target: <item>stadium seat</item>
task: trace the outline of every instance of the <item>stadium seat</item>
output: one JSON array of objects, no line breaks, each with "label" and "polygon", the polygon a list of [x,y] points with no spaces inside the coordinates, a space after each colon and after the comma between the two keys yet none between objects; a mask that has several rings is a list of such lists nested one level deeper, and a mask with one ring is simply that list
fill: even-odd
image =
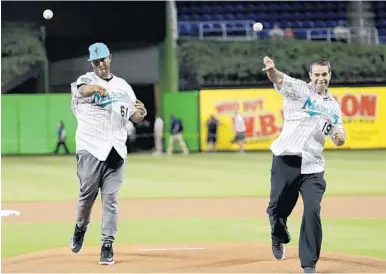
[{"label": "stadium seat", "polygon": [[282,20],[291,20],[292,17],[293,19],[292,14],[288,13],[282,13],[281,16],[279,15]]},{"label": "stadium seat", "polygon": [[257,6],[253,3],[248,3],[246,6],[246,10],[250,12],[258,11]]},{"label": "stadium seat", "polygon": [[386,36],[386,28],[381,28],[383,29],[379,29],[378,32],[379,36]]},{"label": "stadium seat", "polygon": [[201,17],[201,21],[214,21],[214,17],[213,19],[212,15],[207,14],[203,14]]},{"label": "stadium seat", "polygon": [[315,27],[318,28],[325,28],[326,26],[326,25],[325,21],[319,20],[317,21],[315,21]]},{"label": "stadium seat", "polygon": [[235,24],[236,23],[226,23],[226,26],[227,30],[232,31],[236,29]]},{"label": "stadium seat", "polygon": [[[268,21],[275,20],[271,15],[264,13],[258,13],[256,14],[259,21]],[[275,19],[275,16],[274,17]]]},{"label": "stadium seat", "polygon": [[243,5],[239,4],[238,4],[234,6],[234,10],[237,12],[241,12],[245,11],[245,9]]},{"label": "stadium seat", "polygon": [[303,19],[303,15],[301,13],[297,12],[293,12],[292,14],[291,12],[292,16],[287,20],[299,20]]},{"label": "stadium seat", "polygon": [[236,13],[234,17],[235,20],[246,20],[244,14],[240,13]]},{"label": "stadium seat", "polygon": [[224,10],[228,12],[234,12],[234,10],[232,6],[233,5],[231,5],[227,3],[228,4],[224,4]]},{"label": "stadium seat", "polygon": [[190,19],[187,21],[200,21],[200,16],[197,14],[193,14],[187,17]]},{"label": "stadium seat", "polygon": [[301,29],[299,30],[295,30],[294,32],[296,37],[302,39],[306,39],[307,37],[307,30],[305,29]]},{"label": "stadium seat", "polygon": [[246,29],[246,27],[244,23],[238,22],[235,24],[235,28],[238,30],[242,30]]},{"label": "stadium seat", "polygon": [[188,15],[183,14],[179,16],[178,15],[178,20],[181,21],[189,21],[189,19],[190,19]]},{"label": "stadium seat", "polygon": [[224,20],[230,21],[234,20],[234,16],[231,14],[229,13],[224,15]]},{"label": "stadium seat", "polygon": [[257,11],[264,12],[269,11],[269,10],[266,5],[260,2],[255,6],[257,10]]},{"label": "stadium seat", "polygon": [[213,16],[213,20],[218,21],[224,21],[225,20],[223,15],[221,14],[214,14]]},{"label": "stadium seat", "polygon": [[267,8],[268,10],[278,12],[276,11],[281,11],[283,12],[287,10],[280,9],[280,6],[274,2],[268,2],[267,4]]},{"label": "stadium seat", "polygon": [[259,18],[255,15],[257,14],[252,13],[248,13],[247,15],[246,13],[245,20],[248,20],[259,21]]},{"label": "stadium seat", "polygon": [[272,25],[268,22],[264,21],[261,23],[263,24],[263,28],[265,29],[269,29],[274,25],[270,26]]},{"label": "stadium seat", "polygon": [[337,22],[333,20],[330,20],[326,21],[326,26],[330,28],[335,27],[337,24]]},{"label": "stadium seat", "polygon": [[[205,25],[205,30],[209,32],[214,31],[218,31],[221,27],[220,21],[226,22],[228,31],[239,31],[240,33],[247,30],[246,23],[238,22],[233,23],[230,21],[257,21],[262,22],[265,30],[273,28],[274,23],[278,22],[281,28],[285,28],[289,26],[296,29],[295,36],[301,38],[305,38],[307,29],[314,28],[332,28],[336,26],[340,20],[346,21],[347,15],[347,2],[339,1],[333,1],[315,2],[307,1],[285,2],[272,2],[268,1],[262,2],[188,2],[176,1],[179,22],[198,22],[192,26],[182,25],[178,27],[182,35],[189,33],[198,33],[198,23],[203,22],[212,22],[212,25]],[[385,6],[383,2],[373,4],[379,29],[386,28],[386,12],[383,11]],[[262,38],[266,32],[255,33]]]},{"label": "stadium seat", "polygon": [[303,24],[304,28],[313,28],[315,25],[313,21],[312,21],[306,20],[308,21],[304,21]]},{"label": "stadium seat", "polygon": [[318,12],[314,12],[313,15],[313,19],[316,20],[314,19],[319,20],[323,20],[327,19],[326,17],[326,13],[320,12],[322,11],[316,11]]},{"label": "stadium seat", "polygon": [[190,25],[188,24],[179,24],[179,34],[182,35],[189,34],[190,32]]},{"label": "stadium seat", "polygon": [[302,18],[307,20],[311,20],[314,19],[313,14],[312,13],[307,11],[308,12],[304,12]]},{"label": "stadium seat", "polygon": [[293,25],[294,28],[303,28],[303,23],[300,21],[295,21]]},{"label": "stadium seat", "polygon": [[224,11],[223,7],[221,5],[215,4],[216,5],[212,5],[211,8],[214,13],[219,13]]}]

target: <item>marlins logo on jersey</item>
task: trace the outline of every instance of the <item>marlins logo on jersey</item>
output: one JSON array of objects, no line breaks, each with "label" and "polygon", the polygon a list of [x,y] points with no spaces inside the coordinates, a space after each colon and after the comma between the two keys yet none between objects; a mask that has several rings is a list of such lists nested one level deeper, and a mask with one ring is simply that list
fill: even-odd
[{"label": "marlins logo on jersey", "polygon": [[320,104],[315,100],[310,100],[312,99],[308,96],[304,104],[301,109],[308,114],[309,114],[310,117],[314,116],[319,115],[323,116],[331,120],[332,124],[335,125],[337,124],[339,120],[339,116],[335,114],[335,112],[330,108],[325,107],[324,105]]},{"label": "marlins logo on jersey", "polygon": [[92,104],[94,104],[100,107],[105,108],[105,107],[110,105],[115,102],[127,102],[129,99],[129,94],[127,93],[115,92],[111,92],[106,95],[107,96],[102,97],[100,94],[96,93],[93,94],[92,99]]}]

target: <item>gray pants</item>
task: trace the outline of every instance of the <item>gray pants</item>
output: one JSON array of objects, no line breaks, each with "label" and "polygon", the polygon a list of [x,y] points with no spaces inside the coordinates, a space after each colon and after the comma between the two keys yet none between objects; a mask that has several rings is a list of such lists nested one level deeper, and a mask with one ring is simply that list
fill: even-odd
[{"label": "gray pants", "polygon": [[123,160],[113,147],[106,161],[100,161],[87,151],[79,151],[76,153],[77,165],[77,174],[80,181],[80,191],[77,204],[77,225],[81,228],[85,228],[89,224],[90,220],[91,211],[98,194],[100,187],[103,211],[102,222],[102,241],[108,240],[113,242],[117,231],[118,209],[118,192],[123,180]]}]

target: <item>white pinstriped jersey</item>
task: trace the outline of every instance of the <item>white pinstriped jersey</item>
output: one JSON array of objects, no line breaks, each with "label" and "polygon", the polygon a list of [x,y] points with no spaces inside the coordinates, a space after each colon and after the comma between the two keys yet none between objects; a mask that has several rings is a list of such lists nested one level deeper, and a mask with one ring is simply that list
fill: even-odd
[{"label": "white pinstriped jersey", "polygon": [[283,95],[283,101],[284,123],[282,131],[280,135],[272,144],[270,148],[274,155],[278,156],[289,155],[297,155],[302,157],[301,174],[307,174],[320,172],[324,171],[325,161],[322,153],[324,148],[326,136],[331,136],[332,131],[339,128],[343,131],[343,125],[341,117],[341,109],[339,104],[332,96],[328,94],[324,96],[318,94],[311,84],[285,75],[283,81],[281,89],[274,85],[275,89]]},{"label": "white pinstriped jersey", "polygon": [[[111,150],[114,147],[121,157],[125,160],[127,159],[127,149],[125,144],[127,139],[128,133],[126,125],[130,117],[134,112],[134,106],[136,99],[134,92],[129,84],[123,79],[113,75],[112,79],[107,81],[99,77],[94,72],[90,72],[79,77],[76,82],[71,84],[72,96],[72,110],[78,122],[75,139],[76,143],[76,150],[86,150],[101,161],[105,161]],[[79,91],[79,87],[84,84],[99,85],[106,88],[107,95],[103,97],[96,93],[90,97],[83,97]]]}]

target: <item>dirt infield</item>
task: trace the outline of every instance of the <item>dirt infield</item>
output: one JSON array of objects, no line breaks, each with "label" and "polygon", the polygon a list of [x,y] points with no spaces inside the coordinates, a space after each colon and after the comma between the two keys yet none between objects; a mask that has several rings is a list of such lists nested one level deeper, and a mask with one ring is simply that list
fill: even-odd
[{"label": "dirt infield", "polygon": [[[2,263],[2,272],[55,273],[97,273],[106,272],[133,273],[137,272],[146,273],[259,273],[273,272],[290,273],[300,272],[297,249],[289,248],[286,259],[279,262],[273,259],[269,245],[258,243],[201,243],[189,244],[175,245],[129,246],[115,245],[115,252],[116,265],[112,266],[98,266],[99,252],[99,247],[85,247],[80,254],[72,254],[67,247],[5,259]],[[159,218],[220,217],[224,218],[245,217],[266,217],[265,208],[269,200],[261,198],[241,198],[225,199],[157,199],[120,201],[120,220],[140,218]],[[386,218],[386,213],[378,205],[386,203],[386,196],[373,197],[325,197],[322,206],[322,216],[327,217],[356,218]],[[73,221],[76,207],[76,203],[2,203],[2,209],[11,209],[21,211],[21,217],[2,218],[2,222],[38,222]],[[322,256],[318,267],[318,273],[359,273],[368,272],[386,273],[386,260],[326,252],[322,252]],[[98,201],[92,215],[92,220],[100,220],[100,205]],[[292,216],[302,216],[302,204],[300,200]],[[55,214],[56,210],[51,210],[47,212],[47,208],[53,209],[60,208],[60,215]],[[47,214],[37,215],[43,211]]]}]

